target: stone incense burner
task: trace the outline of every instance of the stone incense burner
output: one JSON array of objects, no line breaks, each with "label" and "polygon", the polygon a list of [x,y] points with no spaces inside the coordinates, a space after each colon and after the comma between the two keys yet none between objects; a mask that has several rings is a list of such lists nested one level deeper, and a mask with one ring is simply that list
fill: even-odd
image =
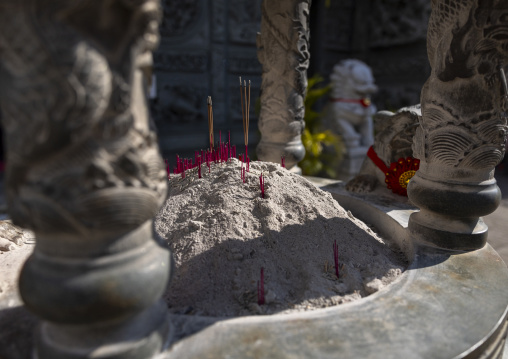
[{"label": "stone incense burner", "polygon": [[[418,208],[407,208],[381,195],[348,195],[336,185],[326,187],[344,207],[398,242],[412,263],[401,279],[388,288],[354,304],[299,314],[251,317],[228,320],[169,316],[161,297],[172,274],[172,255],[153,240],[152,219],[165,199],[166,177],[153,128],[149,126],[143,72],[150,66],[151,52],[158,43],[157,27],[162,17],[158,0],[62,1],[50,0],[4,0],[0,2],[0,103],[7,152],[6,193],[12,223],[33,230],[36,236],[35,250],[24,266],[19,279],[19,292],[25,306],[0,310],[2,331],[10,330],[10,342],[0,346],[1,358],[75,359],[80,358],[321,358],[501,358],[507,333],[508,269],[487,242],[487,228],[481,218],[498,207],[501,195],[493,176],[494,167],[503,159],[506,134],[508,88],[506,84],[508,0],[433,1],[428,31],[428,54],[432,72],[421,93],[422,114],[413,144],[414,157],[422,161],[407,190],[411,202]],[[257,149],[260,160],[278,162],[283,154],[291,168],[304,156],[301,141],[309,51],[309,0],[267,1],[263,1],[261,31],[258,39],[259,59],[263,66],[260,124],[262,138]]]}]

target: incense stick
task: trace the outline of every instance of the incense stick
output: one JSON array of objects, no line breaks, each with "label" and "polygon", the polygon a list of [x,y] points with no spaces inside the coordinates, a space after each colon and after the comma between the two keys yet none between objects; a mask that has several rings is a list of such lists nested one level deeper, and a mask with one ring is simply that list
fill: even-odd
[{"label": "incense stick", "polygon": [[213,115],[212,100],[211,96],[208,96],[207,100],[208,108],[208,121],[209,131],[210,147],[210,151],[214,151],[213,150],[214,144],[213,146],[214,141],[213,132]]},{"label": "incense stick", "polygon": [[244,82],[244,92],[245,102],[244,100],[245,106],[244,127],[243,126],[244,132],[244,142],[246,147],[246,151],[247,151],[248,141],[248,134],[249,120],[250,100],[250,92],[251,82],[249,79],[248,94],[247,91],[247,85],[245,79]]},{"label": "incense stick", "polygon": [[245,115],[244,100],[242,88],[242,81],[241,77],[239,77],[240,85],[241,104],[242,116],[242,121],[244,133],[245,136]]},{"label": "incense stick", "polygon": [[250,111],[251,93],[251,82],[249,79],[248,92],[248,103],[246,113],[246,121],[245,140],[245,146],[249,145],[248,144],[248,133],[250,118]]},{"label": "incense stick", "polygon": [[250,116],[249,112],[250,108],[251,85],[251,81],[249,79],[248,92],[247,89],[247,84],[245,80],[243,82],[243,91],[242,88],[242,81],[240,76],[240,92],[241,96],[242,114],[242,118],[244,135],[245,153],[245,157],[244,161],[246,161],[248,157],[248,132]]}]

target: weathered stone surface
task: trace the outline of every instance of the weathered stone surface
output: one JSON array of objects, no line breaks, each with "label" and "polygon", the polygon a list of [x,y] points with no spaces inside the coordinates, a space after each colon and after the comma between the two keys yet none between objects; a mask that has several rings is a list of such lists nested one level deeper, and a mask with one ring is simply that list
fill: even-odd
[{"label": "weathered stone surface", "polygon": [[499,204],[500,193],[493,176],[494,168],[504,157],[507,128],[506,110],[508,91],[503,85],[502,68],[507,66],[508,25],[501,16],[508,11],[508,0],[495,1],[466,0],[457,2],[433,1],[428,33],[428,54],[432,72],[422,91],[422,117],[416,133],[413,149],[415,157],[421,160],[420,169],[409,184],[408,193],[412,201],[422,209],[411,218],[410,227],[414,233],[439,246],[460,249],[481,248],[486,243],[487,228],[479,217],[493,212]]},{"label": "weathered stone surface", "polygon": [[[387,111],[380,111],[374,117],[374,127],[376,135],[374,140],[373,149],[378,157],[382,160],[386,167],[390,168],[391,164],[398,161],[402,158],[405,159],[412,156],[412,144],[414,135],[419,122],[418,119],[421,114],[421,107],[417,105],[411,107],[403,108],[394,113]],[[377,186],[385,188],[388,192],[386,180],[386,173],[375,164],[368,156],[363,162],[357,176],[347,182],[346,187],[348,191],[359,193],[365,193],[373,191]]]},{"label": "weathered stone surface", "polygon": [[305,150],[301,142],[301,134],[305,125],[304,120],[304,101],[307,84],[307,70],[310,58],[309,47],[309,22],[310,0],[295,0],[276,2],[265,0],[262,5],[262,11],[261,32],[258,36],[258,57],[263,67],[261,91],[261,109],[258,127],[261,133],[261,139],[257,147],[257,155],[260,160],[279,163],[282,155],[286,157],[286,167],[290,169],[305,156]]},{"label": "weathered stone surface", "polygon": [[231,357],[246,358],[256,357],[269,358],[335,358],[339,352],[341,358],[479,358],[500,359],[508,327],[507,317],[508,299],[508,268],[489,245],[477,251],[463,252],[441,250],[418,245],[406,229],[409,214],[416,210],[405,198],[381,192],[373,194],[348,194],[340,183],[323,187],[357,216],[369,219],[375,228],[398,239],[405,251],[413,260],[411,266],[396,283],[357,303],[301,314],[250,317],[230,320],[185,316],[179,316],[174,319],[176,335],[179,339],[160,358],[194,358],[198,357],[217,358]]},{"label": "weathered stone surface", "polygon": [[35,337],[38,358],[88,358],[91,352],[103,352],[102,358],[124,357],[145,358],[161,349],[167,329],[164,304],[159,300],[169,279],[171,254],[152,240],[151,220],[164,200],[166,192],[166,176],[158,150],[156,135],[149,125],[142,70],[151,64],[151,52],[158,42],[159,2],[154,0],[95,2],[34,1],[0,3],[0,47],[2,51],[0,66],[0,95],[7,151],[6,190],[10,216],[14,224],[33,230],[38,238],[34,253],[26,262],[20,276],[19,290],[26,307],[43,320]]}]

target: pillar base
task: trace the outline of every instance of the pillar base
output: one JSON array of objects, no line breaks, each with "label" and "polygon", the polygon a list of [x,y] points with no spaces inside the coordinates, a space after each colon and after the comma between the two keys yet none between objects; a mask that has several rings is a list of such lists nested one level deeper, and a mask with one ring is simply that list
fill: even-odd
[{"label": "pillar base", "polygon": [[475,250],[483,247],[487,240],[487,226],[480,217],[490,214],[498,207],[501,197],[500,190],[496,183],[495,179],[478,183],[443,182],[423,177],[422,173],[418,172],[409,182],[408,195],[411,202],[420,208],[420,212],[411,215],[408,227],[413,237],[417,240],[437,247],[455,250]]},{"label": "pillar base", "polygon": [[421,216],[421,213],[413,213],[410,217],[408,228],[413,238],[422,244],[425,244],[447,249],[460,250],[474,250],[482,248],[486,244],[487,240],[488,228],[481,217],[478,221],[477,224],[471,233],[461,233],[434,227],[420,220]]},{"label": "pillar base", "polygon": [[35,358],[70,359],[143,359],[150,358],[163,350],[167,341],[171,337],[170,333],[169,316],[166,304],[161,300],[142,313],[130,319],[127,323],[123,321],[119,322],[93,325],[74,326],[70,325],[58,325],[44,321],[36,332],[35,345]]},{"label": "pillar base", "polygon": [[281,157],[285,156],[286,169],[290,170],[297,165],[297,163],[303,159],[305,155],[305,149],[300,139],[286,143],[268,142],[261,140],[256,149],[256,152],[258,159],[266,162],[281,163]]}]

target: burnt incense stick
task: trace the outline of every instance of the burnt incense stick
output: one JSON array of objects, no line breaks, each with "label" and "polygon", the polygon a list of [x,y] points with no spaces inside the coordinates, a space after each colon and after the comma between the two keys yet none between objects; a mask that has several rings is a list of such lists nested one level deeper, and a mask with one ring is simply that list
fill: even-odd
[{"label": "burnt incense stick", "polygon": [[335,269],[335,273],[337,278],[339,278],[339,270],[338,253],[338,246],[336,241],[335,239],[333,246],[333,250]]},{"label": "burnt incense stick", "polygon": [[249,79],[248,90],[248,102],[246,116],[246,121],[245,140],[245,144],[247,147],[248,143],[248,134],[250,118],[250,112],[251,94],[251,82]]},{"label": "burnt incense stick", "polygon": [[239,77],[240,85],[241,104],[242,116],[242,123],[244,127],[244,135],[245,133],[245,111],[244,100],[242,88],[242,81],[241,77]]},{"label": "burnt incense stick", "polygon": [[213,151],[214,144],[213,129],[213,113],[212,100],[211,96],[208,96],[207,100],[208,110],[208,119],[209,133],[210,147],[210,151]]},{"label": "burnt incense stick", "polygon": [[242,85],[240,77],[240,91],[241,95],[242,113],[243,129],[244,133],[245,155],[245,161],[248,157],[248,132],[250,116],[249,112],[250,108],[251,82],[249,79],[249,84],[247,89],[247,83],[244,79],[243,84],[243,92],[241,87]]}]

